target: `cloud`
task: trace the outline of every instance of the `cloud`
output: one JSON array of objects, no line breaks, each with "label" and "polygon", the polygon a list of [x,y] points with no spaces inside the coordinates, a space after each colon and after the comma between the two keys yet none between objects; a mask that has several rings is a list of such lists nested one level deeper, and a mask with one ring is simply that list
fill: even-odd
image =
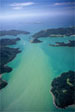
[{"label": "cloud", "polygon": [[59,6],[66,5],[75,5],[75,2],[62,2],[60,3],[54,3],[55,6]]},{"label": "cloud", "polygon": [[25,7],[30,6],[36,4],[33,2],[26,2],[22,3],[14,3],[10,4],[11,7],[16,10],[21,9]]}]

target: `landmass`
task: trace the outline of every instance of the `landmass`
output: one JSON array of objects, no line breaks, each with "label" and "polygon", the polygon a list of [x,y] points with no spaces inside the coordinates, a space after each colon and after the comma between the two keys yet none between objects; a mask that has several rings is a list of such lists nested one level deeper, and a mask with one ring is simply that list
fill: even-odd
[{"label": "landmass", "polygon": [[0,46],[1,46],[4,47],[2,46],[14,45],[18,42],[16,41],[20,41],[20,38],[17,38],[13,39],[1,39],[0,42]]},{"label": "landmass", "polygon": [[18,40],[19,42],[20,38],[15,38],[17,39],[1,39],[0,42],[0,89],[5,88],[3,87],[7,86],[8,83],[2,79],[3,72],[4,73],[8,73],[12,71],[12,68],[7,65],[7,64],[13,60],[14,60],[14,59],[19,52],[20,54],[21,50],[18,48],[11,48],[7,46],[11,45],[15,45]]},{"label": "landmass", "polygon": [[73,71],[67,71],[69,72],[65,72],[61,74],[61,76],[54,79],[51,84],[52,88],[51,87],[51,92],[53,95],[54,101],[54,105],[55,103],[56,107],[61,108],[65,108],[71,105],[75,104],[75,96],[74,91],[75,93],[74,89],[75,91],[75,72]]},{"label": "landmass", "polygon": [[[5,47],[1,47],[0,50],[1,48],[0,53],[0,57],[1,55],[0,60],[0,68],[3,68],[3,65],[5,69],[4,70],[6,69],[5,65],[11,61],[15,58],[17,54],[21,52],[19,49],[20,48],[13,48]],[[1,72],[3,69],[0,70]],[[9,69],[7,69],[7,70],[8,70]]]},{"label": "landmass", "polygon": [[34,39],[29,42],[33,43],[41,43],[43,41],[36,39]]},{"label": "landmass", "polygon": [[[68,27],[64,28],[55,28],[51,29],[43,30],[37,33],[36,33],[32,36],[33,38],[33,42],[34,44],[36,39],[39,40],[39,38],[43,38],[52,37],[50,38],[55,37],[57,38],[58,37],[71,36],[75,36],[75,27]],[[38,42],[39,42],[39,41],[38,40]]]},{"label": "landmass", "polygon": [[0,80],[0,89],[4,88],[9,84],[7,82],[1,79]]},{"label": "landmass", "polygon": [[20,34],[30,34],[30,32],[17,30],[4,30],[0,31],[0,36],[10,35],[15,36],[19,35]]},{"label": "landmass", "polygon": [[49,46],[58,47],[62,46],[63,48],[63,46],[68,47],[75,47],[75,40],[69,40],[69,42],[68,43],[60,42],[56,42],[55,46],[54,44],[49,44]]}]

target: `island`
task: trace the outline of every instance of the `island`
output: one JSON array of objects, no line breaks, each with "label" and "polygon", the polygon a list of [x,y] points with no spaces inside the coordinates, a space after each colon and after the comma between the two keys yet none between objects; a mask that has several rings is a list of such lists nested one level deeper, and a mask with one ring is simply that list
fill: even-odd
[{"label": "island", "polygon": [[38,43],[39,41],[38,42],[39,38],[43,38],[52,37],[50,38],[54,37],[58,38],[56,37],[62,37],[63,38],[65,36],[75,36],[75,27],[73,26],[74,27],[70,27],[60,28],[55,28],[51,29],[43,30],[39,32],[34,34],[33,36],[32,34],[33,39],[32,39],[34,44],[35,43],[37,42],[35,41],[36,39]]},{"label": "island", "polygon": [[53,96],[54,103],[56,107],[60,108],[64,108],[63,109],[74,104],[75,104],[75,96],[74,91],[75,93],[74,89],[75,91],[75,72],[73,71],[70,71],[62,73],[59,77],[58,77],[53,80],[51,84],[52,87],[51,90],[50,90]]},{"label": "island", "polygon": [[17,39],[1,39],[0,42],[0,89],[1,89],[7,86],[8,83],[2,79],[2,75],[5,73],[8,73],[12,71],[12,68],[7,65],[8,63],[15,59],[16,55],[22,51],[18,48],[10,48],[9,45],[16,45],[18,40],[19,42],[20,40],[20,38],[15,38]]},{"label": "island", "polygon": [[54,44],[49,44],[49,46],[57,47],[61,47],[59,46],[64,47],[64,46],[67,47],[75,47],[75,40],[69,40],[69,42],[68,43],[60,42],[56,42],[55,46]]},{"label": "island", "polygon": [[0,36],[6,36],[7,35],[12,36],[16,36],[20,34],[26,34],[24,35],[30,34],[30,32],[17,30],[3,30],[1,31],[0,32]]},{"label": "island", "polygon": [[29,41],[32,43],[41,43],[43,41],[36,39],[34,39]]}]

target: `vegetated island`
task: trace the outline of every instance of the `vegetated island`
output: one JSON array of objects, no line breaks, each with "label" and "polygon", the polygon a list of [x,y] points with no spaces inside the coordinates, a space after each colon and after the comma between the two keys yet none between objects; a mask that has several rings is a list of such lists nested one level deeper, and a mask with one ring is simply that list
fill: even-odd
[{"label": "vegetated island", "polygon": [[40,42],[38,40],[39,38],[43,38],[52,37],[50,38],[54,37],[58,37],[71,36],[75,36],[75,27],[68,27],[64,28],[55,28],[51,29],[43,30],[39,32],[34,34],[32,37],[33,37],[32,42],[32,43],[36,43],[35,40],[38,42]]},{"label": "vegetated island", "polygon": [[38,39],[33,39],[35,40],[30,40],[31,43],[41,43],[42,41]]},{"label": "vegetated island", "polygon": [[12,71],[12,68],[7,65],[7,64],[15,58],[17,54],[21,52],[22,51],[18,48],[11,48],[7,46],[10,45],[15,45],[17,41],[21,40],[18,38],[15,39],[1,39],[0,42],[0,89],[4,88],[8,83],[2,79],[2,74],[4,73],[8,73]]},{"label": "vegetated island", "polygon": [[0,32],[0,36],[10,35],[15,36],[16,36],[20,34],[27,34],[25,35],[30,34],[30,32],[17,30],[3,30],[1,31]]},{"label": "vegetated island", "polygon": [[69,42],[68,43],[60,42],[56,42],[55,46],[54,44],[49,44],[49,46],[57,47],[61,47],[59,46],[64,47],[62,46],[69,47],[75,47],[75,40],[69,40]]},{"label": "vegetated island", "polygon": [[54,79],[51,84],[52,88],[51,87],[51,92],[53,95],[54,101],[54,105],[55,103],[56,107],[60,108],[64,108],[63,109],[71,105],[75,104],[75,96],[74,91],[75,93],[74,89],[75,91],[75,72],[73,71],[67,71],[69,72],[65,72],[61,74],[61,76]]}]

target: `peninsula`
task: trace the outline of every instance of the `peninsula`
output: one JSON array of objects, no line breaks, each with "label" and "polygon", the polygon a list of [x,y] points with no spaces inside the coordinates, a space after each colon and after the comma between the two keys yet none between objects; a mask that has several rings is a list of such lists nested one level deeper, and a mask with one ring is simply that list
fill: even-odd
[{"label": "peninsula", "polygon": [[0,31],[0,36],[11,35],[9,36],[13,35],[11,36],[16,36],[20,34],[26,34],[24,35],[30,34],[30,32],[17,30],[4,30]]},{"label": "peninsula", "polygon": [[0,46],[4,47],[3,46],[13,45],[17,44],[17,41],[20,41],[20,38],[17,38],[13,39],[1,39],[0,42]]},{"label": "peninsula", "polygon": [[62,37],[63,38],[65,36],[75,36],[75,27],[68,27],[64,28],[55,28],[51,29],[43,30],[39,32],[34,34],[33,36],[32,34],[33,39],[33,43],[37,43],[35,41],[36,39],[38,43],[39,42],[38,39],[41,38],[47,38],[48,37],[52,38],[53,37],[57,38],[58,37]]},{"label": "peninsula", "polygon": [[4,73],[8,73],[12,71],[12,68],[7,65],[10,61],[14,60],[14,59],[18,53],[19,53],[22,51],[18,48],[11,48],[7,46],[10,45],[15,45],[18,40],[19,42],[20,38],[15,38],[17,39],[1,39],[0,42],[0,89],[1,89],[7,86],[8,83],[2,79],[2,74]]}]

